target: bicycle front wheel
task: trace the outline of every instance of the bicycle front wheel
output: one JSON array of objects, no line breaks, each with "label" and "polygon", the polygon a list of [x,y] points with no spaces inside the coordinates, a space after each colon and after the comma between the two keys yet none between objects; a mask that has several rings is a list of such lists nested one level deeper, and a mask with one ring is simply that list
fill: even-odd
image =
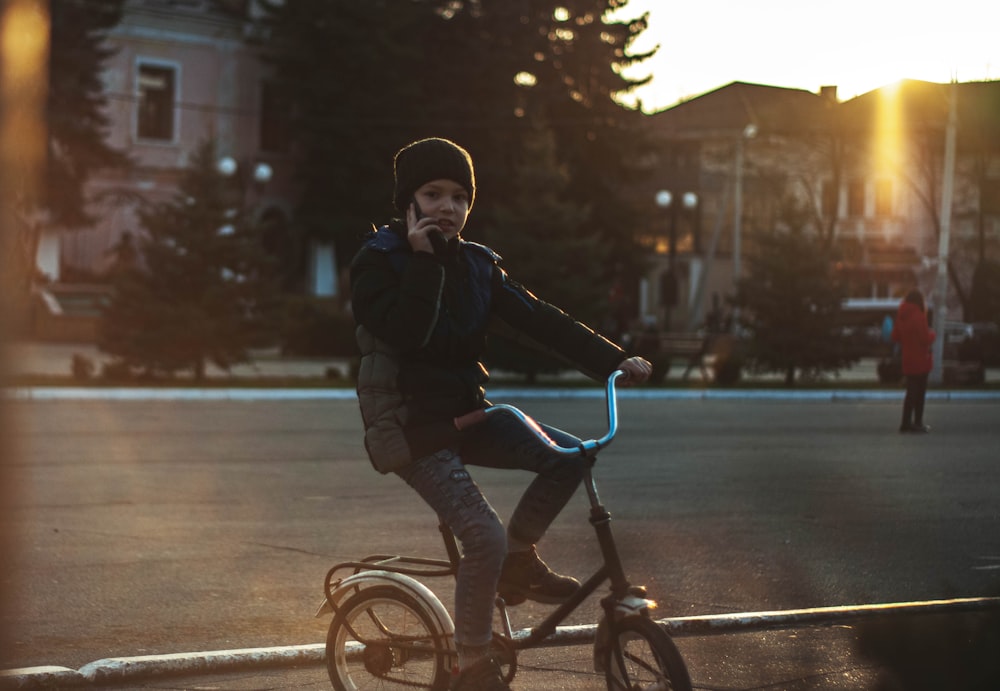
[{"label": "bicycle front wheel", "polygon": [[374,586],[361,590],[348,598],[338,609],[331,623],[326,642],[327,668],[333,688],[339,691],[389,691],[395,689],[429,689],[433,691],[446,691],[450,678],[450,657],[444,632],[439,629],[420,601],[400,589],[390,586]]},{"label": "bicycle front wheel", "polygon": [[611,644],[608,648],[604,667],[608,691],[691,691],[692,687],[687,669],[679,652],[669,635],[657,624],[647,617],[640,615],[629,615],[614,623]]}]

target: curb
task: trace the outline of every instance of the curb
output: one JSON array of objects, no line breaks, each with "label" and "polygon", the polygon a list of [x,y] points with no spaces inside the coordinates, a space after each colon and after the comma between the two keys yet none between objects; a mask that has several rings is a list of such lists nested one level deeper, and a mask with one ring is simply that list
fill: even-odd
[{"label": "curb", "polygon": [[[114,684],[154,676],[207,674],[236,669],[325,663],[325,644],[305,645],[112,658],[92,662],[78,670],[55,666],[32,667],[0,671],[0,689],[30,689],[88,685],[103,682]],[[689,616],[655,620],[674,636],[711,635],[754,630],[785,629],[825,625],[889,615],[1000,611],[1000,597],[972,597],[954,599],[812,608],[806,609]],[[541,647],[592,643],[597,630],[597,625],[560,626],[542,643]],[[514,639],[530,636],[530,628],[514,632]]]},{"label": "curb", "polygon": [[192,675],[253,667],[288,666],[323,663],[325,656],[325,643],[308,645],[214,651],[102,659],[88,664],[78,670],[56,666],[41,666],[0,671],[0,689],[31,689],[70,686],[78,687],[102,683],[121,683],[140,678],[167,675]]},{"label": "curb", "polygon": [[[20,401],[69,401],[92,400],[127,401],[196,401],[357,400],[354,388],[305,389],[237,388],[151,388],[131,387],[111,388],[89,387],[14,387],[0,390],[0,399]],[[789,390],[778,389],[634,389],[619,391],[619,399],[660,400],[791,400],[837,402],[869,400],[874,401],[901,401],[904,395],[903,391],[852,389]],[[577,399],[604,398],[606,392],[599,388],[497,388],[489,392],[492,399],[514,398],[533,399]],[[1000,401],[1000,390],[966,391],[927,391],[926,398],[932,401]]]},{"label": "curb", "polygon": [[[618,391],[618,399],[657,400],[803,400],[837,402],[867,400],[882,401],[901,401],[906,393],[902,390],[891,391],[856,389],[826,389],[804,390],[764,389],[630,389]],[[512,389],[496,388],[489,391],[489,397],[494,399],[509,398],[544,399],[605,398],[605,392],[600,389]],[[1000,400],[1000,391],[927,391],[926,400],[943,401],[979,401]]]},{"label": "curb", "polygon": [[336,388],[324,389],[218,388],[154,388],[132,387],[109,388],[91,387],[14,387],[0,390],[0,398],[11,400],[43,401],[60,400],[72,401],[87,400],[152,401],[184,401],[191,400],[214,401],[224,400],[241,401],[291,400],[357,400],[354,388],[346,389]]}]

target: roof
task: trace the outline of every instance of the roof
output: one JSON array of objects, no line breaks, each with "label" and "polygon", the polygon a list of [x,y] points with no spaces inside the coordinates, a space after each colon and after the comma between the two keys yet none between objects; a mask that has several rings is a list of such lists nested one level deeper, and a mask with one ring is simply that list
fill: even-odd
[{"label": "roof", "polygon": [[805,90],[756,84],[736,81],[649,116],[651,128],[668,137],[688,138],[694,136],[701,138],[708,136],[731,136],[740,134],[748,124],[753,124],[762,130],[786,130],[790,128],[814,127],[835,102],[824,96]]},{"label": "roof", "polygon": [[866,128],[875,126],[878,121],[876,116],[887,102],[893,104],[899,114],[901,124],[910,127],[942,128],[947,122],[952,85],[958,100],[957,114],[961,128],[968,133],[978,131],[987,136],[996,137],[1000,136],[1000,81],[968,82],[954,84],[929,82],[917,80],[902,80],[897,83],[868,92],[843,103],[843,114],[847,122]]}]

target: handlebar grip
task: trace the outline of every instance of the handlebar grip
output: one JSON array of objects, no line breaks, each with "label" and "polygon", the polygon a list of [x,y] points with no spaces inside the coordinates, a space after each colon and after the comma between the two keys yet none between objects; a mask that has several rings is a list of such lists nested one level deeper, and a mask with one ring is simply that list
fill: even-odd
[{"label": "handlebar grip", "polygon": [[480,423],[486,419],[487,415],[486,409],[479,409],[455,418],[454,419],[454,425],[457,430],[463,430]]}]

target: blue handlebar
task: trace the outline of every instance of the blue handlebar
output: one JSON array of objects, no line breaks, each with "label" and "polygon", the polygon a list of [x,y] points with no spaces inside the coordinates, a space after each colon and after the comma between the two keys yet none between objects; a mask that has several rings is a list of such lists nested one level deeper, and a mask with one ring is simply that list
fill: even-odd
[{"label": "blue handlebar", "polygon": [[480,418],[498,411],[505,411],[513,415],[525,425],[537,438],[556,452],[565,455],[581,455],[585,457],[593,457],[600,450],[607,447],[618,433],[617,387],[617,381],[621,378],[627,377],[627,373],[619,368],[609,376],[606,385],[607,419],[608,429],[607,433],[599,439],[583,440],[578,447],[564,447],[559,445],[548,436],[537,422],[517,407],[506,404],[495,404],[473,414]]}]

